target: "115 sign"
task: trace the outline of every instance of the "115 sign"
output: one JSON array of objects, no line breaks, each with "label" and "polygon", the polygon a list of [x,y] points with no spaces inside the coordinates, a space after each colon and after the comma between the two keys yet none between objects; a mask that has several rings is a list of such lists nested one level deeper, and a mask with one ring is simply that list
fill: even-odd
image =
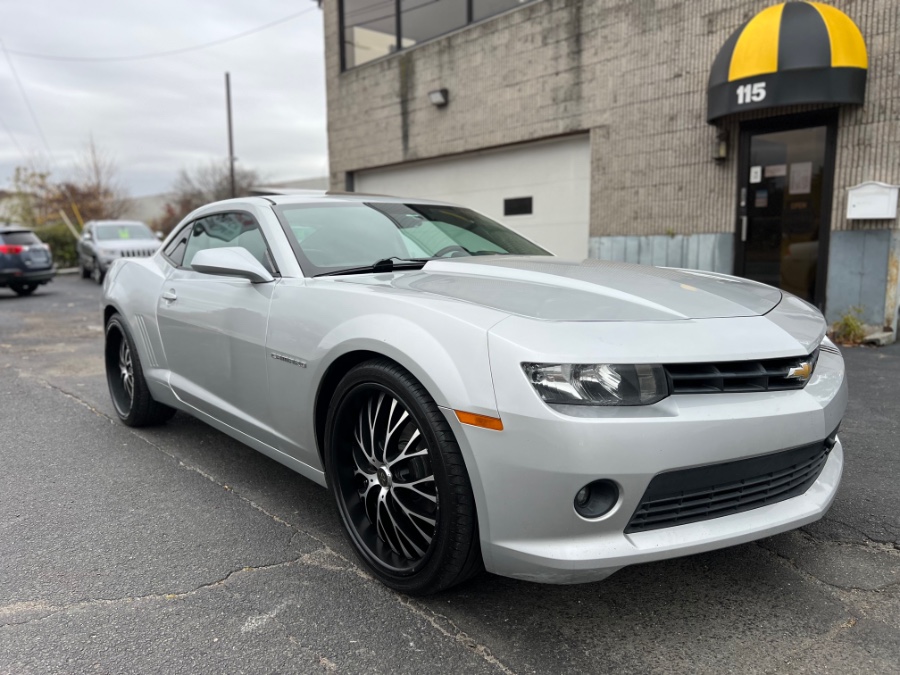
[{"label": "115 sign", "polygon": [[758,83],[747,84],[739,86],[736,91],[738,101],[738,105],[761,102],[766,98],[766,82],[756,82]]}]

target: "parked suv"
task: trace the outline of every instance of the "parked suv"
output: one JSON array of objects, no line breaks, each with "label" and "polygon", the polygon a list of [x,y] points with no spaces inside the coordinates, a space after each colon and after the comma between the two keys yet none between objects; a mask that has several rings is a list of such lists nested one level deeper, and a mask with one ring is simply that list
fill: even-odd
[{"label": "parked suv", "polygon": [[138,221],[114,220],[100,220],[86,223],[77,247],[82,278],[90,278],[98,283],[102,283],[106,272],[115,259],[130,257],[148,257],[154,254],[160,246],[160,240],[147,225]]},{"label": "parked suv", "polygon": [[0,226],[0,287],[8,287],[21,296],[29,295],[40,285],[48,283],[55,276],[56,272],[49,246],[45,244],[29,229],[16,226]]}]

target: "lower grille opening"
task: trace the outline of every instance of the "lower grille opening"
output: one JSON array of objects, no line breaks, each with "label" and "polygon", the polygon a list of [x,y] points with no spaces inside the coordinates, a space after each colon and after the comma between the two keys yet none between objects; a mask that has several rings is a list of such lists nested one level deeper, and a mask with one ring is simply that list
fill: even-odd
[{"label": "lower grille opening", "polygon": [[833,443],[820,442],[764,456],[662,473],[652,479],[624,533],[639,532],[707,520],[750,510],[785,500],[804,493],[815,482],[824,466]]}]

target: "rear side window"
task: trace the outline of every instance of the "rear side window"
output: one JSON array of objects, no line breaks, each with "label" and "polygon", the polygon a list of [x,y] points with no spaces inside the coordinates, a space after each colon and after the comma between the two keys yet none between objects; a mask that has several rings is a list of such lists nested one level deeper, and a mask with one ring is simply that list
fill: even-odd
[{"label": "rear side window", "polygon": [[11,232],[0,235],[0,242],[11,245],[15,245],[28,246],[37,244],[41,244],[41,240],[33,233],[28,231],[24,231],[20,232]]}]

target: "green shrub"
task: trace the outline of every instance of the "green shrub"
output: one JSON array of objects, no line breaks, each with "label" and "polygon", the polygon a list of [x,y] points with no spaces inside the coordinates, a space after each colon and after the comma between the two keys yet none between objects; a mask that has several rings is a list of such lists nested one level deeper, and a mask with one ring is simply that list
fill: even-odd
[{"label": "green shrub", "polygon": [[76,250],[76,241],[72,233],[64,223],[59,222],[41,226],[35,229],[35,233],[43,242],[48,244],[51,248],[55,263],[61,268],[78,266],[78,260]]}]

